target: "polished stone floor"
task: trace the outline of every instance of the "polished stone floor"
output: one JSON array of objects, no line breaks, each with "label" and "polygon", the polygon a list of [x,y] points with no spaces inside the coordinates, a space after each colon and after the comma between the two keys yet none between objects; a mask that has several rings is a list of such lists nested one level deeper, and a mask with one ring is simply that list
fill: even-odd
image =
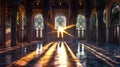
[{"label": "polished stone floor", "polygon": [[50,42],[46,44],[44,44],[41,42],[35,42],[27,46],[23,44],[23,45],[13,48],[4,49],[0,50],[0,67],[120,67],[120,46],[118,45],[105,44],[101,46],[94,45],[96,44],[92,42],[90,43],[81,42],[79,41],[75,43],[67,41],[58,41],[56,42]]}]

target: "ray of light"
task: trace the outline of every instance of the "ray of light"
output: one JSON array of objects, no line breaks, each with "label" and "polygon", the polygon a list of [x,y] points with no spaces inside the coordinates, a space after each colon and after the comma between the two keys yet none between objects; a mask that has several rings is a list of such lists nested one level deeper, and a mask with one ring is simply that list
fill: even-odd
[{"label": "ray of light", "polygon": [[56,32],[58,31],[52,31],[47,34],[57,33]]},{"label": "ray of light", "polygon": [[66,26],[66,29],[69,29],[75,26],[73,23],[72,25]]},{"label": "ray of light", "polygon": [[98,52],[94,49],[88,46],[85,46],[85,47],[95,53],[103,58],[108,60],[116,64],[120,64],[119,62],[113,59],[108,56],[105,55],[105,54]]},{"label": "ray of light", "polygon": [[41,54],[43,51],[43,47],[42,46],[44,45],[40,44],[37,44],[36,53],[37,54]]},{"label": "ray of light", "polygon": [[[75,24],[71,24],[73,25],[66,26],[66,29],[64,29],[63,33],[64,33],[72,37],[74,36],[72,35],[66,31],[65,30],[68,29],[69,29],[75,26]],[[52,34],[57,32],[54,28],[54,26],[52,24],[48,23],[46,24],[54,31],[52,31],[47,34]],[[60,28],[60,30],[61,30],[61,29]]]},{"label": "ray of light", "polygon": [[67,55],[65,46],[63,42],[61,44],[61,53],[59,54],[60,66],[58,67],[67,67],[67,63],[68,65],[67,60]]},{"label": "ray of light", "polygon": [[45,23],[53,30],[54,30],[54,26],[52,24],[48,23]]},{"label": "ray of light", "polygon": [[38,62],[33,66],[36,67],[46,67],[48,63],[50,60],[50,59],[54,53],[55,50],[57,46],[57,43],[54,43],[44,55],[43,57],[38,60]]},{"label": "ray of light", "polygon": [[40,51],[39,44],[37,44],[36,53],[37,54],[39,54],[39,49]]},{"label": "ray of light", "polygon": [[75,37],[69,33],[65,31],[64,32],[64,33],[72,37]]},{"label": "ray of light", "polygon": [[[68,58],[67,53],[65,46],[63,42],[58,42],[57,50],[57,54],[55,55],[55,59],[54,66],[57,67],[68,67],[68,61],[67,63]],[[61,43],[61,47],[60,45]]]},{"label": "ray of light", "polygon": [[79,60],[72,51],[69,47],[66,42],[64,42],[67,48],[75,62],[79,62]]},{"label": "ray of light", "polygon": [[60,42],[58,42],[57,49],[57,53],[60,53]]},{"label": "ray of light", "polygon": [[66,42],[64,42],[65,45],[70,53],[72,57],[74,62],[76,62],[77,67],[83,67],[81,63],[80,62],[80,61],[75,55],[70,48]]},{"label": "ray of light", "polygon": [[[14,67],[11,65],[18,65],[22,67],[26,65],[28,63],[33,59],[37,57],[36,51],[34,51],[29,54],[23,57],[18,60],[17,60],[11,64],[6,67]],[[44,50],[48,49],[49,46],[53,44],[53,42],[51,42],[47,44],[43,47]]]}]

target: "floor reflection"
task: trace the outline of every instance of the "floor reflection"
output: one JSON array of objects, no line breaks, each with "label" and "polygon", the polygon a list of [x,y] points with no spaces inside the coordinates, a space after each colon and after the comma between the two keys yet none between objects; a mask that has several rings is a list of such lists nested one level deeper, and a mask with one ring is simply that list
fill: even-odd
[{"label": "floor reflection", "polygon": [[43,49],[42,46],[44,45],[42,43],[38,43],[36,49],[36,54],[38,54],[42,53]]},{"label": "floor reflection", "polygon": [[85,48],[83,43],[78,42],[78,46],[76,56],[83,62],[81,62],[83,67],[87,67],[86,63],[86,59]]},{"label": "floor reflection", "polygon": [[69,42],[61,41],[57,41],[59,42],[49,42],[48,44],[44,44],[41,42],[35,43],[34,45],[28,46],[21,45],[21,47],[17,49],[13,50],[0,54],[0,67],[120,67],[120,51],[119,46],[112,46],[108,45],[104,46],[100,46],[92,45],[82,42],[73,43]]},{"label": "floor reflection", "polygon": [[7,53],[9,54],[6,54],[5,58],[6,62],[6,64],[10,64],[12,61],[11,62],[12,56],[11,58],[11,53]]}]

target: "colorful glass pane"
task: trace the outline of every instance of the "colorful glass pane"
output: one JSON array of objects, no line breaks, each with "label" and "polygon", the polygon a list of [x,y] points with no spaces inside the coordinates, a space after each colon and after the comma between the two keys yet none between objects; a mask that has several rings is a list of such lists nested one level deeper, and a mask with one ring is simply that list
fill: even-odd
[{"label": "colorful glass pane", "polygon": [[34,19],[35,25],[35,29],[39,29],[42,30],[44,26],[43,23],[43,18],[41,14],[37,14],[39,15],[36,15]]}]

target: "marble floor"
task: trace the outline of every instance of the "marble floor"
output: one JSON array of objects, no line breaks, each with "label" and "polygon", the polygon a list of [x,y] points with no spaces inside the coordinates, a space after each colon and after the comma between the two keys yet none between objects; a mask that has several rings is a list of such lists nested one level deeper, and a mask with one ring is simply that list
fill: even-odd
[{"label": "marble floor", "polygon": [[40,42],[36,42],[32,43],[29,45],[22,45],[17,47],[6,49],[0,50],[0,67],[120,67],[120,47],[119,45],[115,45],[105,44],[101,46],[94,45],[96,44],[94,43],[87,43],[79,41],[75,43],[67,41],[62,41],[50,42],[46,44],[43,44],[42,41]]}]

